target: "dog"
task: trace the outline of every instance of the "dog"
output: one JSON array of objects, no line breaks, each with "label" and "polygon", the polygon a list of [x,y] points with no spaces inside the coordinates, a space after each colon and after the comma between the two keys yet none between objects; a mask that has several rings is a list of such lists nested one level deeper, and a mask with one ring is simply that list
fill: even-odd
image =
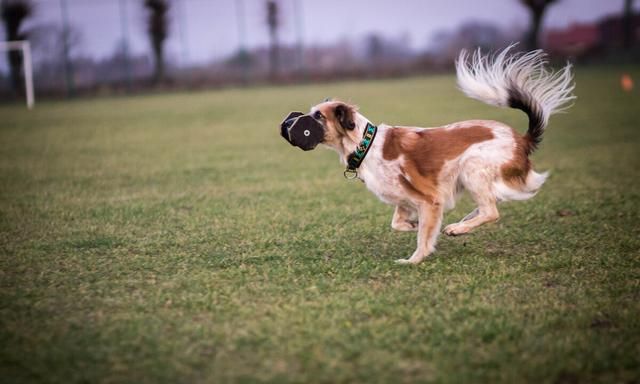
[{"label": "dog", "polygon": [[541,50],[511,54],[512,45],[492,56],[483,56],[479,50],[472,54],[462,51],[456,61],[457,85],[467,96],[498,107],[509,107],[521,110],[529,117],[528,129],[523,136],[508,125],[493,120],[468,120],[433,128],[394,126],[383,124],[376,126],[352,105],[339,101],[328,100],[312,107],[309,113],[292,112],[281,125],[281,135],[292,144],[304,150],[310,150],[321,144],[336,151],[346,168],[344,177],[360,179],[381,201],[396,206],[390,227],[399,231],[417,231],[417,248],[409,258],[396,260],[399,264],[418,264],[433,252],[440,230],[444,211],[454,207],[459,195],[466,190],[478,207],[458,222],[445,226],[444,234],[454,236],[465,234],[486,223],[494,222],[500,218],[496,203],[514,200],[525,200],[535,196],[549,174],[534,171],[529,157],[538,146],[551,115],[565,109],[575,97],[571,94],[575,86],[570,63],[556,73],[548,69],[545,53]]}]

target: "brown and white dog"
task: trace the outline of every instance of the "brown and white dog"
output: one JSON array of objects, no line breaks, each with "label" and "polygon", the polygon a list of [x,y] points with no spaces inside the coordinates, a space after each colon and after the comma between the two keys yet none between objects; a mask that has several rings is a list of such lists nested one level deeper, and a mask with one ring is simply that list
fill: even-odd
[{"label": "brown and white dog", "polygon": [[[529,156],[540,142],[550,115],[560,110],[575,97],[570,94],[574,88],[570,65],[555,73],[546,69],[545,54],[541,51],[509,55],[510,46],[495,56],[482,56],[479,51],[469,57],[465,52],[461,53],[456,63],[458,85],[466,95],[492,105],[521,109],[529,116],[529,128],[524,136],[503,123],[489,120],[469,120],[433,128],[404,127],[380,124],[368,151],[357,170],[357,177],[384,202],[395,206],[391,227],[400,231],[417,231],[417,250],[407,259],[399,259],[398,263],[417,264],[434,251],[442,220],[444,210],[453,208],[459,194],[466,189],[478,206],[459,222],[446,226],[444,233],[448,235],[462,235],[485,223],[496,221],[499,217],[497,202],[513,200],[524,200],[533,197],[545,181],[547,174],[534,172]],[[350,156],[357,148],[370,121],[353,106],[339,101],[327,101],[312,107],[309,114],[323,127],[324,133],[321,143],[337,151],[343,164],[347,164]]]}]

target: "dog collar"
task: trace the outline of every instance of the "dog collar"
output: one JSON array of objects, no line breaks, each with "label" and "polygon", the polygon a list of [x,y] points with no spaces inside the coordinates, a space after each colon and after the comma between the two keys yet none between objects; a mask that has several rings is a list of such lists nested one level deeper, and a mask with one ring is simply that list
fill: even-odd
[{"label": "dog collar", "polygon": [[360,166],[369,150],[377,132],[377,126],[367,122],[367,125],[363,133],[363,137],[355,151],[348,155],[347,166],[344,172],[344,177],[348,179],[355,179],[358,175],[357,170]]}]

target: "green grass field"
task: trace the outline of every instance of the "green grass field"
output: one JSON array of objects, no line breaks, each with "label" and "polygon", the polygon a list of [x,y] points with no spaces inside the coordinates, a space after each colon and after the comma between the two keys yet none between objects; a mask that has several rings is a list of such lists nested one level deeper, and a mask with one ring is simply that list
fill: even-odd
[{"label": "green grass field", "polygon": [[[289,110],[305,109],[330,95],[354,102],[375,122],[430,126],[471,118],[498,118],[524,131],[527,117],[517,111],[493,108],[468,99],[456,90],[454,76],[75,101],[41,103],[30,113],[21,105],[0,106],[0,379],[3,383],[42,382],[72,383],[377,382],[631,383],[640,381],[640,94],[619,91],[617,69],[577,69],[577,104],[566,114],[553,117],[541,149],[534,156],[535,169],[553,172],[539,195],[532,200],[501,205],[502,220],[461,238],[440,237],[437,253],[417,267],[398,266],[392,261],[412,254],[416,234],[391,231],[392,207],[381,204],[361,183],[345,181],[336,154],[328,150],[301,152],[278,137],[278,122]],[[467,197],[445,217],[445,224],[459,219],[473,207]]]}]

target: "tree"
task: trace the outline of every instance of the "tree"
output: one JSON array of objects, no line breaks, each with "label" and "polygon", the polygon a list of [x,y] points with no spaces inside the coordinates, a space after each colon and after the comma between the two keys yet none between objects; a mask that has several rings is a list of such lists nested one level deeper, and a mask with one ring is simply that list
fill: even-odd
[{"label": "tree", "polygon": [[632,47],[634,42],[633,25],[633,0],[625,0],[624,4],[623,15],[623,45],[626,50],[628,50]]},{"label": "tree", "polygon": [[538,41],[540,29],[545,12],[548,6],[558,1],[556,0],[519,0],[523,5],[529,9],[531,16],[531,22],[530,29],[526,37],[526,45],[529,50],[538,49]]},{"label": "tree", "polygon": [[269,0],[267,3],[267,24],[269,29],[270,39],[270,73],[272,78],[276,77],[279,70],[279,55],[278,38],[277,34],[280,24],[278,3],[274,0]]},{"label": "tree", "polygon": [[[21,27],[24,20],[32,14],[33,8],[31,3],[27,0],[1,0],[0,7],[1,16],[5,26],[5,33],[7,41],[23,40],[27,39],[26,33],[21,31]],[[15,92],[22,93],[22,55],[20,51],[14,50],[8,50],[7,54],[10,70],[10,74],[12,86]]]},{"label": "tree", "polygon": [[164,80],[165,72],[164,43],[168,35],[168,19],[167,15],[169,8],[169,4],[167,0],[145,0],[144,6],[149,10],[148,21],[148,32],[153,53],[155,66],[154,69],[153,82],[156,84]]}]

